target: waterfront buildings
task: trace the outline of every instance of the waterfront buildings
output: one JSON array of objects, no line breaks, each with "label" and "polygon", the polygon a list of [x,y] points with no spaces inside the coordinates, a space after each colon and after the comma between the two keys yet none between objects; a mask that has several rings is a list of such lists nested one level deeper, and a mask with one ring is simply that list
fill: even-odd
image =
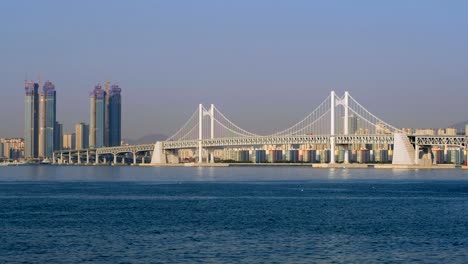
[{"label": "waterfront buildings", "polygon": [[25,151],[25,158],[38,158],[39,122],[39,96],[38,92],[39,88],[39,84],[32,82],[25,82],[25,110],[24,129]]},{"label": "waterfront buildings", "polygon": [[76,141],[75,137],[75,133],[67,133],[63,135],[63,149],[69,149],[71,150],[76,149],[75,143]]},{"label": "waterfront buildings", "polygon": [[414,135],[436,135],[435,129],[430,128],[432,129],[417,129],[414,131]]},{"label": "waterfront buildings", "polygon": [[25,148],[24,140],[21,138],[15,138],[7,139],[1,138],[0,141],[0,158],[4,160],[18,160],[24,157],[24,146]]},{"label": "waterfront buildings", "polygon": [[80,123],[75,124],[75,148],[79,150],[80,149],[84,149],[89,148],[89,126],[86,124],[82,122]]},{"label": "waterfront buildings", "polygon": [[46,157],[51,158],[54,150],[56,150],[55,146],[56,134],[55,136],[56,116],[56,93],[54,84],[50,81],[46,81],[43,86],[43,88],[39,95],[39,132],[38,139],[39,137],[38,148],[38,156],[42,158]]},{"label": "waterfront buildings", "polygon": [[438,128],[437,135],[448,136],[456,136],[457,134],[457,129],[455,128],[444,128],[446,129],[440,128],[439,130]]}]

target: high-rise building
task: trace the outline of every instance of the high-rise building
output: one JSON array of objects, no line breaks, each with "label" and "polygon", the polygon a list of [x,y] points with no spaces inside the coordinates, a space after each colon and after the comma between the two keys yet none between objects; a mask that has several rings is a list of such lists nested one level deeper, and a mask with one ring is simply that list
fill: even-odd
[{"label": "high-rise building", "polygon": [[121,142],[121,88],[117,85],[112,85],[107,95],[108,100],[108,106],[106,110],[108,111],[108,120],[105,122],[108,123],[109,130],[108,131],[108,146],[120,146]]},{"label": "high-rise building", "polygon": [[89,142],[89,126],[86,124],[82,122],[81,123],[77,123],[75,126],[75,141],[76,139],[75,145],[76,149],[85,149],[89,147],[88,140]]},{"label": "high-rise building", "polygon": [[75,133],[67,133],[63,135],[63,149],[74,149],[76,148],[75,143]]},{"label": "high-rise building", "polygon": [[106,102],[105,104],[106,97],[106,93],[100,85],[96,85],[94,89],[90,94],[90,113],[89,136],[89,146],[92,148],[105,146],[105,118]]},{"label": "high-rise building", "polygon": [[54,135],[55,139],[54,140],[54,148],[55,150],[59,150],[63,149],[63,124],[56,122],[55,124]]},{"label": "high-rise building", "polygon": [[358,128],[358,117],[352,114],[348,117],[348,134],[355,134]]},{"label": "high-rise building", "polygon": [[43,86],[43,88],[39,96],[39,133],[38,156],[41,157],[52,157],[53,152],[55,148],[54,145],[55,134],[54,133],[56,122],[56,93],[54,84],[50,81],[46,81]]},{"label": "high-rise building", "polygon": [[38,152],[39,118],[39,94],[38,96],[39,85],[38,83],[30,82],[25,82],[25,122],[24,129],[25,151],[25,158],[34,158],[38,157]]},{"label": "high-rise building", "polygon": [[12,138],[10,139],[0,139],[0,145],[1,149],[0,152],[0,157],[2,157],[5,159],[17,160],[23,158],[24,152],[24,140],[21,138]]},{"label": "high-rise building", "polygon": [[89,147],[93,148],[107,146],[121,146],[121,88],[117,85],[113,85],[109,87],[108,81],[106,84],[106,89],[104,91],[100,85],[95,86],[94,90],[90,94],[90,113],[89,136]]}]

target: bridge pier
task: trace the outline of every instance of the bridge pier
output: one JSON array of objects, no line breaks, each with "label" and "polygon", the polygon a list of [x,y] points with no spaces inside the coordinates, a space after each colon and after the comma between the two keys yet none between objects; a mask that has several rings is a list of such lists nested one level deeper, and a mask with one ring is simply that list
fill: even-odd
[{"label": "bridge pier", "polygon": [[417,144],[415,144],[415,153],[414,158],[415,156],[414,164],[417,165],[419,164],[419,151],[420,153],[419,145]]},{"label": "bridge pier", "polygon": [[209,163],[215,163],[214,156],[214,149],[211,149],[208,151]]},{"label": "bridge pier", "polygon": [[330,131],[331,138],[330,136],[330,164],[335,164],[335,136],[334,138],[335,132],[335,93],[336,92],[332,91],[330,97],[330,110],[331,114]]},{"label": "bridge pier", "polygon": [[96,153],[95,158],[94,164],[99,164],[99,154]]},{"label": "bridge pier", "polygon": [[345,145],[344,150],[345,150],[344,155],[344,164],[349,164],[349,145]]},{"label": "bridge pier", "polygon": [[133,158],[133,165],[136,165],[137,163],[137,158],[136,154],[138,154],[136,152],[132,152]]},{"label": "bridge pier", "polygon": [[166,164],[167,162],[165,151],[164,151],[162,142],[156,142],[156,143],[154,146],[154,150],[152,154],[151,161],[152,164]]},{"label": "bridge pier", "polygon": [[117,164],[117,153],[113,153],[113,163],[114,165]]}]

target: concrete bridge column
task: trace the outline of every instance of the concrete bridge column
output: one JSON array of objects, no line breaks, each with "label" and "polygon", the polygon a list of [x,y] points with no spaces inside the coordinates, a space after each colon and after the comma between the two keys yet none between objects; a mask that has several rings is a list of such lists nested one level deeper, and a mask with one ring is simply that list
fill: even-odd
[{"label": "concrete bridge column", "polygon": [[114,156],[113,159],[114,157],[113,161],[114,165],[117,164],[117,153],[113,153]]},{"label": "concrete bridge column", "polygon": [[90,160],[90,156],[89,151],[88,149],[86,152],[86,164],[89,164]]},{"label": "concrete bridge column", "polygon": [[95,158],[95,162],[93,163],[98,164],[99,162],[99,156],[96,152]]},{"label": "concrete bridge column", "polygon": [[72,154],[70,150],[69,154],[68,159],[69,164],[72,164]]},{"label": "concrete bridge column", "polygon": [[211,163],[215,163],[214,154],[214,149],[212,149],[211,151],[210,149],[209,156],[210,158],[209,162]]},{"label": "concrete bridge column", "polygon": [[198,151],[199,158],[198,163],[202,163],[203,161],[202,153],[203,151],[202,147],[203,131],[203,108],[202,104],[199,104],[199,126]]},{"label": "concrete bridge column", "polygon": [[420,148],[419,150],[419,145],[415,144],[415,154],[414,158],[415,158],[414,162],[417,166],[419,163],[419,154]]},{"label": "concrete bridge column", "polygon": [[448,151],[447,147],[448,149],[447,145],[444,145],[444,161],[442,162],[447,162]]},{"label": "concrete bridge column", "polygon": [[63,152],[60,152],[60,164],[63,164],[64,160],[63,159]]},{"label": "concrete bridge column", "polygon": [[56,152],[53,152],[52,163],[55,164],[56,163],[56,159],[54,158],[56,158],[55,153]]},{"label": "concrete bridge column", "polygon": [[137,154],[136,156],[137,153],[136,152],[132,152],[133,158],[133,165],[136,165],[137,163]]},{"label": "concrete bridge column", "polygon": [[349,164],[349,145],[345,145],[344,148],[345,152],[344,153],[344,162],[345,164]]},{"label": "concrete bridge column", "polygon": [[107,163],[107,155],[104,155],[103,160],[106,165]]},{"label": "concrete bridge column", "polygon": [[125,164],[125,153],[122,157],[121,162],[121,164]]},{"label": "concrete bridge column", "polygon": [[333,91],[331,92],[330,101],[331,99],[330,104],[331,114],[330,119],[331,117],[330,128],[330,135],[331,133],[330,142],[330,164],[334,164],[335,162],[335,116],[335,92]]},{"label": "concrete bridge column", "polygon": [[147,153],[145,152],[142,157],[141,164],[145,164],[145,160]]},{"label": "concrete bridge column", "polygon": [[81,164],[81,154],[79,150],[77,153],[77,163],[80,164]]}]

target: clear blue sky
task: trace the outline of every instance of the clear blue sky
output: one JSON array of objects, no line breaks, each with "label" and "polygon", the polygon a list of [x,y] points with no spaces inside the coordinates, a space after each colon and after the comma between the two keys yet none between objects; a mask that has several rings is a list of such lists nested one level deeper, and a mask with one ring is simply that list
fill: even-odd
[{"label": "clear blue sky", "polygon": [[468,1],[298,1],[245,0],[227,1],[179,1],[175,0],[159,1],[47,1],[4,0],[0,2],[0,137],[23,136],[23,82],[26,72],[30,80],[39,75],[55,83],[58,95],[58,120],[64,123],[66,130],[71,130],[73,124],[80,121],[89,122],[89,92],[96,83],[103,83],[108,80],[123,87],[123,136],[133,138],[152,133],[170,134],[183,124],[199,103],[215,103],[230,118],[244,128],[258,132],[268,132],[280,127],[287,127],[314,109],[333,89],[340,93],[347,90],[367,108],[391,124],[406,127],[443,127],[468,118]]}]

